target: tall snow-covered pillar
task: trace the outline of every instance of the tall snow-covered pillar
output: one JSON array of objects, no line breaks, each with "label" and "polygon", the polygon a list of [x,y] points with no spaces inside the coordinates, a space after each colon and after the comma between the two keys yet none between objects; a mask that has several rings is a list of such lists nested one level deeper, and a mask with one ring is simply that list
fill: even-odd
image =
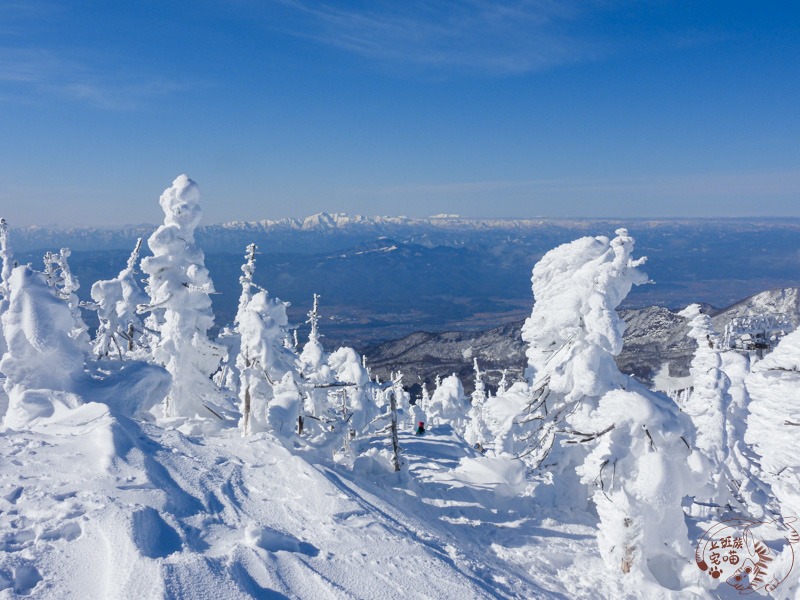
[{"label": "tall snow-covered pillar", "polygon": [[185,175],[180,175],[160,197],[160,204],[165,214],[164,224],[157,229],[147,241],[153,255],[142,260],[141,270],[149,276],[147,287],[154,319],[148,319],[148,324],[157,326],[160,332],[160,340],[153,350],[153,358],[170,372],[173,379],[164,408],[164,416],[206,417],[212,415],[204,404],[218,395],[217,389],[210,378],[220,362],[220,350],[208,340],[207,331],[213,324],[214,317],[209,294],[214,292],[213,284],[204,265],[204,253],[195,245],[194,234],[201,217],[200,194],[196,183]]},{"label": "tall snow-covered pillar", "polygon": [[797,451],[800,440],[800,328],[783,338],[773,352],[754,364],[746,380],[747,390],[751,398],[745,441],[752,446],[761,458],[760,464],[763,477],[770,484],[784,516],[800,516],[800,458]]},{"label": "tall snow-covered pillar", "polygon": [[[0,317],[8,309],[10,293],[9,283],[11,272],[14,266],[13,261],[13,255],[10,244],[9,237],[8,225],[5,219],[0,218],[0,260],[2,260],[2,267],[0,271]],[[7,347],[1,323],[0,324],[0,359],[6,351]]]}]

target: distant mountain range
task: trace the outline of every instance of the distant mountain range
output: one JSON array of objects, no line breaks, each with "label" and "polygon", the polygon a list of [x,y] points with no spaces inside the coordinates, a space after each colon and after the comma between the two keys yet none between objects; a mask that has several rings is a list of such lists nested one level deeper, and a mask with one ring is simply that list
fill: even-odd
[{"label": "distant mountain range", "polygon": [[[453,373],[458,374],[468,391],[474,388],[473,358],[477,358],[490,386],[496,386],[501,376],[501,369],[507,369],[507,380],[511,382],[520,378],[526,365],[525,346],[521,338],[522,320],[483,331],[430,333],[417,332],[401,339],[362,349],[374,374],[388,380],[393,369],[401,371],[407,384],[412,385],[425,381],[430,388],[437,375],[443,377]],[[689,328],[685,319],[666,307],[649,306],[644,308],[621,310],[620,314],[626,325],[623,352],[616,358],[621,371],[636,377],[649,386],[680,387],[681,383],[668,381],[687,377],[697,343],[687,336]],[[711,316],[715,331],[721,334],[729,322],[736,317],[770,314],[787,314],[795,328],[800,326],[800,288],[788,288],[762,292],[720,310],[706,304],[702,309]]]},{"label": "distant mountain range", "polygon": [[[688,228],[709,236],[749,235],[766,230],[794,235],[800,233],[800,219],[774,218],[720,219],[561,219],[543,218],[507,219],[483,219],[462,217],[455,215],[440,215],[424,218],[353,215],[323,212],[301,219],[291,218],[206,225],[198,228],[197,239],[206,252],[232,251],[256,242],[264,252],[300,252],[309,253],[352,246],[358,243],[383,237],[392,237],[404,242],[425,245],[459,245],[501,239],[512,241],[536,240],[544,247],[553,242],[560,243],[584,235],[612,234],[618,227],[626,227],[648,239],[678,236]],[[12,228],[15,246],[22,251],[48,249],[58,246],[67,246],[75,250],[128,249],[138,237],[148,237],[157,225],[140,224],[114,228],[81,227],[62,229],[49,229],[40,227]],[[310,240],[316,242],[310,246],[303,243]]]},{"label": "distant mountain range", "polygon": [[[674,309],[695,301],[724,307],[766,289],[788,288],[800,284],[800,219],[644,220],[592,219],[470,219],[446,214],[427,218],[356,216],[322,213],[306,218],[227,223],[199,228],[197,238],[218,293],[212,297],[218,327],[232,322],[238,300],[240,267],[246,245],[255,242],[259,247],[255,280],[276,296],[291,303],[290,318],[299,325],[303,339],[305,316],[314,293],[321,293],[322,330],[329,346],[343,344],[362,347],[421,331],[475,331],[518,321],[528,315],[534,300],[530,288],[531,269],[546,251],[584,235],[612,235],[617,228],[627,227],[636,239],[636,256],[648,256],[645,269],[654,284],[635,287],[622,308],[658,306]],[[55,231],[41,228],[12,229],[12,244],[21,262],[31,262],[39,269],[44,249],[72,248],[71,266],[82,282],[81,299],[87,299],[92,282],[117,275],[138,237],[147,238],[155,226],[137,225],[119,229],[79,228]]]}]

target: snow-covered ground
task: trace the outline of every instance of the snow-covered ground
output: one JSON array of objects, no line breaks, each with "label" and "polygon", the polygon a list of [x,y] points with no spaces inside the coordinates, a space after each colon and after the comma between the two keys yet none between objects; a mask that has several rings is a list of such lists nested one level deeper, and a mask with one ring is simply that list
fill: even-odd
[{"label": "snow-covered ground", "polygon": [[439,598],[446,599],[563,597],[554,591],[570,582],[557,572],[579,556],[593,557],[591,523],[560,524],[517,501],[501,477],[492,477],[493,467],[444,426],[418,438],[406,432],[400,437],[408,458],[408,474],[385,471],[358,478],[349,469],[292,454],[267,433],[242,439],[235,428],[226,436],[198,438],[112,414],[106,405],[90,402],[36,432],[4,430],[0,436],[0,453],[4,462],[0,480],[0,597],[63,598]]},{"label": "snow-covered ground", "polygon": [[518,463],[479,455],[447,426],[435,427],[423,436],[401,433],[407,469],[396,475],[385,467],[362,474],[303,452],[291,453],[267,433],[242,439],[234,427],[225,435],[200,438],[114,414],[104,404],[88,403],[36,432],[5,430],[0,433],[0,516],[0,597],[61,598],[226,598],[364,598],[437,598],[441,599],[627,597],[605,573],[595,542],[596,522],[584,512],[544,511],[517,496],[528,485]]}]

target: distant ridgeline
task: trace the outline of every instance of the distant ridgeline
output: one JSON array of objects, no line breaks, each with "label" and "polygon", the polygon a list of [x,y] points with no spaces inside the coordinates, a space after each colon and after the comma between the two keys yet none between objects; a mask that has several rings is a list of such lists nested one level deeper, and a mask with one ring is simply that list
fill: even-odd
[{"label": "distant ridgeline", "polygon": [[[435,334],[418,332],[402,338],[363,348],[363,352],[376,374],[386,378],[394,370],[401,369],[410,382],[431,384],[437,375],[456,373],[464,382],[465,389],[471,392],[473,384],[473,360],[477,359],[483,367],[483,379],[491,390],[497,386],[505,370],[508,381],[521,378],[526,363],[525,346],[521,336],[523,320],[482,331],[452,331]],[[626,325],[623,348],[616,360],[620,370],[651,386],[660,372],[679,378],[687,377],[697,344],[689,335],[689,322],[675,311],[663,307],[651,306],[621,310],[620,315]],[[704,305],[704,311],[711,316],[715,331],[723,332],[713,340],[719,347],[762,356],[774,348],[784,336],[800,325],[800,288],[787,288],[762,292],[722,309]]]},{"label": "distant ridgeline", "polygon": [[[313,293],[322,295],[326,334],[332,341],[361,346],[399,338],[417,331],[480,330],[520,320],[530,311],[532,300],[528,283],[532,266],[550,249],[584,235],[609,235],[623,225],[637,238],[637,246],[648,259],[645,269],[653,284],[636,287],[621,305],[625,308],[657,305],[676,309],[695,301],[723,307],[764,290],[797,286],[800,219],[649,220],[473,219],[451,216],[424,218],[352,216],[322,213],[306,218],[239,222],[198,227],[196,234],[218,294],[213,296],[214,311],[224,323],[235,315],[239,284],[236,264],[248,243],[257,243],[261,265],[255,281],[291,304],[288,317],[301,324]],[[148,224],[117,229],[79,228],[55,231],[39,228],[11,229],[19,259],[40,266],[43,251],[70,247],[72,270],[84,281],[114,277],[139,237],[146,238],[156,229]],[[82,300],[89,300],[86,286],[77,292]]]},{"label": "distant ridgeline", "polygon": [[[485,243],[493,245],[501,241],[532,246],[541,252],[582,235],[603,233],[610,235],[621,226],[637,232],[637,243],[643,250],[660,249],[664,251],[709,253],[713,257],[723,245],[734,243],[735,248],[755,251],[752,260],[759,262],[757,254],[779,251],[762,245],[767,240],[774,246],[797,249],[796,236],[800,231],[800,219],[784,218],[690,219],[552,219],[548,218],[482,219],[445,215],[423,218],[349,215],[341,213],[329,214],[324,212],[302,219],[290,218],[198,226],[197,239],[207,253],[237,251],[250,243],[256,243],[262,252],[287,252],[314,253],[345,248],[383,237],[390,237],[402,243],[414,243],[429,247]],[[138,237],[147,237],[156,229],[156,225],[140,224],[113,228],[78,227],[63,229],[50,229],[39,227],[11,228],[17,251],[35,250],[67,245],[73,250],[129,249]]]}]

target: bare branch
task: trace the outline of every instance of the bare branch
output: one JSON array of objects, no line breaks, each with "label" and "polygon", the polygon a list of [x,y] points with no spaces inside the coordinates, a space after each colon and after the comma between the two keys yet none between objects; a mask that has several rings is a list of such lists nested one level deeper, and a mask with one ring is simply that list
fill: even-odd
[{"label": "bare branch", "polygon": [[226,420],[220,414],[208,406],[207,404],[203,403],[203,406],[213,414],[219,419],[222,421]]},{"label": "bare branch", "polygon": [[345,383],[337,382],[335,383],[314,385],[313,387],[316,389],[334,388],[341,387],[352,387],[358,385],[354,383]]},{"label": "bare branch", "polygon": [[657,451],[657,449],[655,445],[651,435],[648,429],[645,426],[645,432],[650,443],[651,449],[655,451]]},{"label": "bare branch", "polygon": [[600,432],[590,434],[575,432],[566,432],[568,433],[572,433],[576,435],[583,436],[584,439],[576,440],[567,440],[566,443],[570,444],[581,443],[585,443],[593,440],[598,438],[614,429],[616,425],[612,424],[611,426]]},{"label": "bare branch", "polygon": [[600,483],[601,491],[604,491],[603,470],[607,465],[609,461],[607,460],[606,460],[601,463],[600,469],[598,475],[595,479],[595,484],[599,478]]}]

